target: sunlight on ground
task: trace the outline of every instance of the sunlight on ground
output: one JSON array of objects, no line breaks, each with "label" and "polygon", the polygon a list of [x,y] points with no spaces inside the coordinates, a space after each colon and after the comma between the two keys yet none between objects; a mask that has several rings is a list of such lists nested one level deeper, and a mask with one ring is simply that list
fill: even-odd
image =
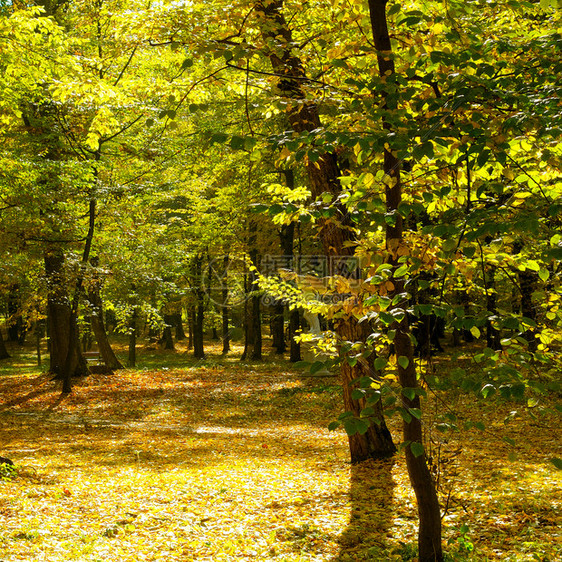
[{"label": "sunlight on ground", "polygon": [[[218,357],[207,363],[150,370],[125,371],[112,376],[93,375],[77,384],[73,394],[63,400],[46,375],[4,375],[1,379],[0,452],[21,465],[19,477],[0,482],[0,559],[7,561],[111,561],[268,560],[299,561],[408,560],[414,558],[417,526],[415,504],[401,456],[390,462],[349,466],[345,435],[325,429],[328,422],[337,415],[341,398],[333,379],[301,379],[287,371],[288,364],[245,365],[235,362],[220,366]],[[555,560],[562,555],[560,530],[560,477],[546,461],[555,436],[544,428],[514,423],[513,437],[524,437],[516,460],[507,462],[507,444],[479,432],[470,433],[442,438],[440,453],[447,462],[441,462],[442,504],[447,506],[444,522],[450,560]],[[510,406],[503,405],[479,414],[501,419]],[[460,399],[456,407],[469,407]],[[397,438],[400,426],[393,426]]]}]

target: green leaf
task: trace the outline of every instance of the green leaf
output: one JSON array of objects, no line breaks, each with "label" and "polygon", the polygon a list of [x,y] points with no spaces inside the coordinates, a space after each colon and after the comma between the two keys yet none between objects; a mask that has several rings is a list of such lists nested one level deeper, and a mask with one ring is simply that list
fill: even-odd
[{"label": "green leaf", "polygon": [[360,400],[364,398],[365,396],[365,390],[361,389],[354,389],[351,394],[351,398],[354,400]]},{"label": "green leaf", "polygon": [[369,422],[362,419],[357,419],[355,420],[356,424],[357,432],[362,435],[366,433],[368,430],[370,426]]},{"label": "green leaf", "polygon": [[562,470],[562,459],[555,457],[554,457],[550,459],[550,461],[558,470]]},{"label": "green leaf", "polygon": [[506,436],[504,436],[503,439],[505,442],[512,446],[516,446],[514,445],[516,444],[514,440]]},{"label": "green leaf", "polygon": [[316,361],[311,365],[310,369],[310,373],[313,374],[317,373],[318,372],[324,368],[324,362],[320,361]]},{"label": "green leaf", "polygon": [[493,395],[496,391],[495,387],[490,384],[488,384],[483,387],[481,391],[482,395],[485,399]]},{"label": "green leaf", "polygon": [[403,408],[399,408],[398,410],[401,416],[406,423],[410,423],[412,421],[412,417],[407,410]]},{"label": "green leaf", "polygon": [[410,388],[406,387],[402,389],[402,394],[408,398],[409,400],[413,400],[415,398],[416,394],[416,390],[414,388]]},{"label": "green leaf", "polygon": [[399,358],[398,356],[398,364],[404,369],[406,369],[408,366],[410,362],[408,357],[404,356],[400,356]]},{"label": "green leaf", "polygon": [[223,133],[216,133],[211,136],[210,141],[211,145],[216,143],[223,144],[227,141],[228,137],[229,136]]},{"label": "green leaf", "polygon": [[453,238],[447,238],[443,243],[442,247],[443,251],[447,252],[451,252],[452,251],[456,248],[457,244],[457,240]]},{"label": "green leaf", "polygon": [[410,444],[410,448],[412,453],[416,458],[419,457],[424,454],[424,445],[418,442],[413,442],[411,443]]},{"label": "green leaf", "polygon": [[245,139],[242,137],[235,135],[231,137],[230,143],[230,147],[234,150],[239,150],[245,148]]},{"label": "green leaf", "polygon": [[341,423],[337,421],[333,421],[328,424],[328,430],[331,431],[332,431],[340,427]]},{"label": "green leaf", "polygon": [[422,413],[420,409],[418,408],[409,408],[408,411],[411,415],[417,419],[421,419],[422,415]]},{"label": "green leaf", "polygon": [[293,364],[294,367],[301,368],[307,368],[311,365],[310,362],[306,361],[298,361]]},{"label": "green leaf", "polygon": [[377,357],[374,362],[374,368],[377,370],[382,370],[387,364],[387,359],[383,357]]},{"label": "green leaf", "polygon": [[355,419],[353,418],[348,418],[343,421],[344,428],[348,436],[350,436],[354,435],[358,432]]}]

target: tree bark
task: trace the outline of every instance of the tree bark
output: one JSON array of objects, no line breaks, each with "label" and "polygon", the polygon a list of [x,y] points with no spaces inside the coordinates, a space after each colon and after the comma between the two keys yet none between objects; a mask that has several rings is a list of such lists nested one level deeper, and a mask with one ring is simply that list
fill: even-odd
[{"label": "tree bark", "polygon": [[128,367],[136,367],[136,343],[138,324],[138,307],[134,303],[133,307],[129,325],[129,331],[128,354]]},{"label": "tree bark", "polygon": [[240,360],[242,361],[246,360],[249,354],[249,350],[253,340],[253,332],[252,334],[253,325],[251,321],[249,302],[250,299],[249,294],[249,286],[248,275],[245,271],[244,276],[244,291],[243,318],[244,340],[244,348]]},{"label": "tree bark", "polygon": [[[306,97],[301,85],[306,79],[306,74],[300,60],[294,53],[294,44],[291,32],[282,13],[283,0],[272,0],[267,2],[256,2],[256,11],[261,20],[261,31],[266,43],[274,45],[268,54],[274,72],[280,76],[277,86],[282,96],[298,101],[289,105],[287,116],[290,126],[295,133],[311,132],[321,128],[321,124],[318,109],[313,103],[306,101]],[[344,206],[340,204],[331,204],[336,211],[336,218],[319,221],[319,234],[324,250],[325,256],[351,256],[355,253],[351,245],[355,240],[351,227],[350,218]],[[318,201],[323,194],[331,194],[335,202],[342,190],[339,178],[341,176],[336,154],[327,152],[320,155],[315,162],[308,160],[306,166],[311,192],[314,199]],[[349,436],[351,462],[360,462],[369,458],[384,458],[396,450],[382,416],[382,406],[379,405],[377,422],[382,429],[379,441],[372,441],[374,432],[368,432],[362,435],[358,433]],[[348,368],[344,365],[340,371],[340,377],[343,388],[344,410],[356,413],[361,410],[361,404],[351,398],[351,393],[354,386],[353,381],[363,374],[363,368],[358,365]],[[363,335],[353,314],[337,323],[335,329],[340,341],[346,341],[348,334]]]},{"label": "tree bark", "polygon": [[[539,276],[533,271],[525,270],[526,271],[518,271],[519,283],[521,290],[521,307],[520,307],[522,316],[530,319],[536,323],[537,318],[537,313],[532,296],[537,289]],[[535,331],[531,329],[527,329],[523,335],[527,341],[529,351],[536,352],[538,347],[538,342]]]},{"label": "tree bark", "polygon": [[10,358],[10,356],[6,348],[1,329],[0,330],[0,360]]},{"label": "tree bark", "polygon": [[294,363],[302,360],[301,351],[301,344],[294,339],[297,334],[297,332],[300,328],[300,314],[298,308],[293,308],[295,309],[290,310],[289,317],[289,330],[290,352],[290,356],[289,360]]},{"label": "tree bark", "polygon": [[164,349],[169,350],[174,350],[175,348],[172,333],[172,328],[174,324],[174,315],[164,314],[164,318],[163,318],[165,326],[164,326],[162,338],[160,339],[159,344],[163,345]]},{"label": "tree bark", "polygon": [[[111,370],[116,370],[123,369],[123,366],[115,354],[108,339],[103,317],[103,304],[100,293],[101,287],[101,283],[99,278],[95,276],[91,283],[90,290],[88,294],[88,298],[92,311],[90,318],[91,327],[97,342],[99,351],[106,367]],[[91,260],[93,266],[97,266],[97,258]]]},{"label": "tree bark", "polygon": [[229,325],[228,302],[228,295],[229,291],[228,286],[228,276],[227,276],[229,261],[229,256],[225,255],[223,259],[223,273],[221,281],[222,302],[221,306],[222,318],[222,344],[223,342],[222,354],[225,355],[230,351],[230,336]]},{"label": "tree bark", "polygon": [[44,257],[45,268],[48,291],[47,300],[47,316],[49,339],[50,370],[58,379],[63,377],[66,359],[70,356],[70,366],[69,373],[78,375],[84,374],[79,366],[79,359],[81,355],[78,349],[78,341],[73,340],[73,346],[69,354],[70,328],[72,322],[71,309],[66,287],[66,280],[64,272],[64,254],[60,248],[51,248],[46,251]]},{"label": "tree bark", "polygon": [[190,350],[193,348],[193,329],[195,310],[194,306],[189,306],[187,314],[188,315],[187,319],[188,327],[188,344],[187,349]]},{"label": "tree bark", "polygon": [[[258,276],[256,271],[252,270],[249,274],[250,289],[252,293],[250,309],[251,311],[251,317],[252,349],[249,357],[253,360],[262,360],[262,336],[261,313],[261,296],[259,292]],[[254,268],[258,268],[259,264],[259,254],[257,248],[257,226],[254,220],[250,219],[249,228],[249,250],[250,260]]]},{"label": "tree bark", "polygon": [[[418,393],[411,399],[403,394],[401,398],[406,414],[403,424],[403,441],[410,444],[405,449],[406,461],[410,480],[417,499],[419,520],[418,545],[420,562],[439,562],[443,560],[441,533],[441,523],[440,508],[434,482],[427,465],[425,452],[416,456],[412,450],[412,444],[423,444],[423,434],[421,420],[408,412],[413,409],[419,410],[421,406]],[[395,269],[398,267],[397,250],[403,243],[403,223],[401,215],[397,211],[402,199],[402,190],[400,174],[400,163],[391,151],[385,148],[383,168],[388,179],[385,190],[387,215],[395,217],[395,223],[386,225],[386,248]],[[389,81],[393,79],[395,68],[386,15],[387,0],[368,0],[372,32],[377,54],[379,75]],[[404,313],[401,321],[396,321],[392,327],[395,331],[394,343],[396,354],[399,359],[397,367],[399,382],[404,389],[417,389],[418,384],[407,314]],[[404,278],[393,278],[394,291],[388,296],[392,298],[404,293]],[[383,128],[391,133],[391,126],[383,116]],[[382,110],[392,110],[386,103],[386,93],[382,92],[385,102]],[[406,302],[401,302],[397,306],[406,308]]]},{"label": "tree bark", "polygon": [[204,346],[204,314],[205,310],[204,299],[205,295],[203,285],[203,257],[199,255],[194,258],[193,268],[193,272],[195,284],[195,290],[196,304],[193,308],[192,317],[193,347],[194,357],[197,359],[202,359],[205,357]]},{"label": "tree bark", "polygon": [[[79,335],[77,321],[79,304],[84,288],[85,269],[89,260],[95,227],[96,207],[97,203],[96,199],[92,197],[89,202],[89,207],[88,214],[89,220],[79,272],[76,281],[74,293],[70,309],[70,318],[68,340],[67,355],[64,365],[62,375],[63,384],[62,393],[67,394],[71,392],[72,388],[71,380],[74,370],[73,366],[75,353],[79,365],[84,366],[86,362],[80,349],[79,340]],[[99,150],[96,154],[96,161],[100,156]],[[89,372],[86,365],[86,370],[85,375]]]},{"label": "tree bark", "polygon": [[180,311],[173,314],[169,315],[172,325],[175,329],[175,335],[176,341],[182,341],[186,339],[186,335],[184,331],[183,324],[181,307]]},{"label": "tree bark", "polygon": [[[514,312],[518,313],[536,323],[537,313],[533,301],[532,294],[536,291],[539,277],[536,272],[528,270],[520,271],[518,269],[517,273],[520,295],[520,299],[513,299],[514,305]],[[535,331],[528,329],[523,333],[523,337],[527,340],[529,351],[534,352],[537,350],[538,342]],[[513,244],[513,253],[517,254],[521,252],[524,246],[520,241]]]},{"label": "tree bark", "polygon": [[276,354],[283,355],[286,349],[285,336],[285,324],[284,315],[285,305],[281,302],[276,302],[271,308],[271,312],[272,316],[271,321],[272,346],[275,350]]},{"label": "tree bark", "polygon": [[[485,277],[484,282],[486,290],[487,309],[489,315],[497,316],[497,294],[495,288],[495,266],[488,266],[483,273]],[[497,350],[501,350],[501,337],[500,333],[493,325],[491,320],[487,318],[486,325],[486,330],[487,346],[492,349]]]},{"label": "tree bark", "polygon": [[26,327],[23,320],[21,308],[21,302],[20,287],[16,282],[10,286],[8,297],[8,312],[9,316],[8,327],[8,341],[17,343],[22,346],[25,342]]}]

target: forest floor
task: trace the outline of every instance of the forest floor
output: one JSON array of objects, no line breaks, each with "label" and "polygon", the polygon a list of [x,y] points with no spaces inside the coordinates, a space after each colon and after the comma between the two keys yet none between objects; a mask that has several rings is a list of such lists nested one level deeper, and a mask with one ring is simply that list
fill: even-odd
[{"label": "forest floor", "polygon": [[[390,461],[349,465],[345,433],[325,429],[340,411],[341,395],[336,378],[311,378],[272,356],[262,363],[240,363],[236,349],[228,359],[220,358],[218,346],[200,363],[183,352],[144,351],[139,357],[140,368],[109,375],[93,375],[77,382],[71,395],[61,398],[60,388],[35,366],[31,353],[21,353],[0,365],[0,455],[11,458],[19,466],[17,474],[0,479],[0,561],[191,561],[293,561],[416,560],[416,509],[402,454]],[[431,414],[445,402],[459,414],[476,421],[485,420],[487,431],[469,430],[428,436],[444,509],[444,541],[449,561],[562,561],[562,475],[548,460],[561,452],[559,421],[547,415],[533,421],[518,402],[499,401],[477,404],[463,393],[452,393],[425,400],[426,427],[431,427]],[[396,442],[400,442],[400,422],[389,421]],[[436,362],[437,369],[447,369],[446,357]],[[516,440],[515,448],[502,441],[503,435]]]}]

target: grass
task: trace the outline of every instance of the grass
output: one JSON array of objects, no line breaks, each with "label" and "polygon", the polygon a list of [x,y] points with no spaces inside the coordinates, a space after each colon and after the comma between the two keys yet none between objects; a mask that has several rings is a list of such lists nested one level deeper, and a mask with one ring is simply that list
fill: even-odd
[{"label": "grass", "polygon": [[[416,560],[416,508],[401,454],[391,461],[349,465],[346,438],[342,432],[328,432],[325,426],[339,414],[341,395],[335,379],[303,378],[287,362],[271,356],[262,363],[240,363],[238,348],[226,359],[212,346],[207,360],[197,363],[182,349],[174,353],[146,349],[139,354],[139,367],[109,376],[93,375],[78,382],[72,395],[61,398],[59,388],[35,365],[32,353],[26,350],[0,365],[0,454],[18,463],[17,475],[0,476],[0,561],[112,561],[266,560],[295,561]],[[454,391],[438,396],[463,416],[486,420],[490,433],[474,430],[434,435],[433,452],[439,450],[439,471],[444,518],[444,540],[449,561],[520,560],[554,561],[562,558],[562,537],[560,533],[561,477],[547,459],[560,451],[557,421],[548,415],[534,422],[521,411],[506,428],[503,420],[519,405],[504,401],[480,404]],[[426,427],[430,427],[435,410],[443,404],[431,398],[424,404]],[[500,438],[506,430],[516,441],[516,455],[507,460],[512,448]],[[393,436],[399,441],[400,423],[390,420]],[[446,369],[446,358],[436,367]]]}]

